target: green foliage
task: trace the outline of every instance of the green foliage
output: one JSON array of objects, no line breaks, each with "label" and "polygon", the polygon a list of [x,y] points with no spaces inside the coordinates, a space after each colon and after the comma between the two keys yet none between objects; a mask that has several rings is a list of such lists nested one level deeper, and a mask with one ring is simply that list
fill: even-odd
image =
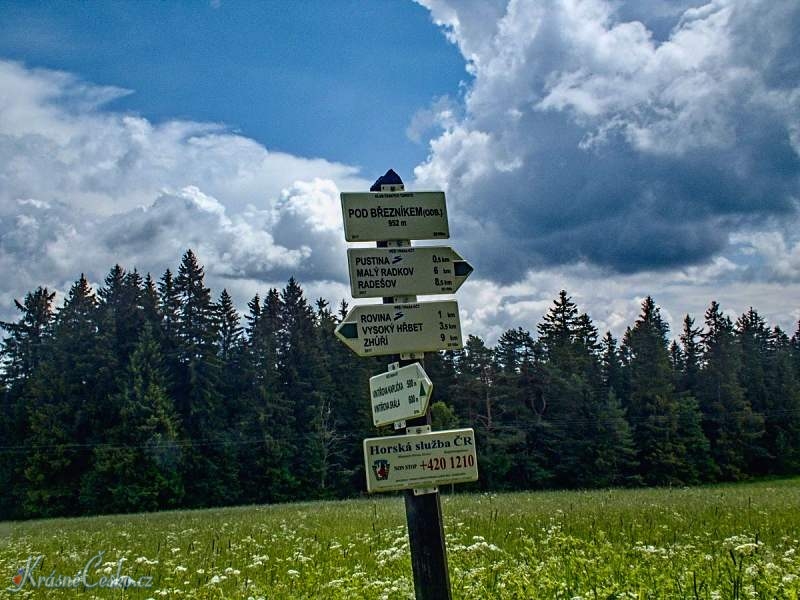
[{"label": "green foliage", "polygon": [[5,386],[12,387],[16,384],[23,383],[30,377],[43,358],[43,350],[53,316],[52,305],[56,292],[49,292],[47,288],[39,287],[36,291],[27,294],[23,304],[15,300],[15,307],[24,314],[18,323],[0,322],[0,327],[8,332],[9,336],[2,341],[2,381]]},{"label": "green foliage", "polygon": [[0,515],[22,516],[26,513],[22,508],[26,500],[27,490],[22,453],[16,450],[25,444],[30,434],[27,403],[31,395],[32,377],[46,355],[46,349],[52,325],[54,293],[40,287],[34,292],[27,294],[23,304],[15,300],[15,307],[23,313],[17,323],[0,323],[0,327],[9,333],[0,346],[0,409],[4,417],[0,420],[0,446],[6,446],[0,449],[0,481],[10,482],[0,487]]},{"label": "green foliage", "polygon": [[459,420],[452,408],[443,402],[438,401],[431,404],[431,425],[433,430],[440,430],[453,429],[459,427]]},{"label": "green foliage", "polygon": [[[60,309],[53,311],[54,294],[41,287],[17,304],[19,321],[1,324],[6,334],[0,347],[0,405],[6,418],[0,422],[0,477],[8,483],[0,492],[0,518],[55,516],[352,496],[364,489],[362,439],[381,434],[372,427],[367,380],[386,368],[386,359],[357,357],[334,338],[333,331],[348,310],[344,301],[334,313],[323,298],[311,304],[296,280],[251,299],[243,320],[226,289],[214,303],[197,256],[189,249],[174,275],[167,269],[159,282],[116,264],[95,295],[84,276],[74,284]],[[521,326],[501,333],[494,348],[470,334],[462,351],[428,354],[424,366],[434,383],[433,418],[434,428],[475,428],[481,480],[473,487],[488,490],[685,484],[796,472],[800,467],[800,327],[791,339],[750,309],[733,324],[713,302],[701,329],[688,314],[675,341],[654,300],[648,297],[619,345],[610,332],[601,337],[590,317],[562,290],[536,328],[537,338]]]},{"label": "green foliage", "polygon": [[754,413],[740,380],[742,364],[742,349],[737,340],[731,319],[723,314],[718,303],[712,302],[705,316],[706,328],[702,335],[703,367],[698,385],[697,395],[703,415],[703,428],[709,440],[713,457],[725,479],[739,479],[746,476],[749,461],[760,456],[762,451],[758,443],[763,434],[764,420],[762,415]]},{"label": "green foliage", "polygon": [[790,340],[777,326],[769,334],[764,363],[766,395],[763,407],[765,431],[762,440],[765,454],[772,458],[765,467],[770,472],[778,474],[792,474],[800,471],[800,379],[794,374],[792,366],[792,353]]},{"label": "green foliage", "polygon": [[[800,593],[800,553],[796,533],[800,527],[800,482],[793,480],[693,488],[442,495],[442,511],[454,599],[664,599],[741,600],[745,598],[795,600]],[[232,598],[406,600],[414,595],[403,501],[397,497],[370,499],[111,516],[74,520],[50,520],[6,524],[0,552],[0,571],[11,574],[24,567],[30,553],[45,556],[35,575],[77,574],[100,549],[105,551],[102,562],[89,568],[86,582],[97,583],[103,575],[115,573],[120,558],[122,575],[153,577],[153,588],[96,591],[97,598],[123,597],[138,600],[163,597],[195,599]],[[87,595],[77,590],[33,589],[28,582],[22,592],[26,598],[63,598]]]},{"label": "green foliage", "polygon": [[151,326],[146,324],[126,368],[123,386],[115,403],[119,406],[119,420],[109,433],[108,443],[94,448],[92,469],[84,480],[84,495],[94,495],[93,504],[108,512],[132,512],[144,510],[150,511],[178,506],[184,497],[181,473],[182,450],[180,446],[179,424],[174,405],[168,394],[160,349],[153,334]]},{"label": "green foliage", "polygon": [[191,250],[187,250],[182,259],[174,285],[175,294],[180,301],[175,330],[177,349],[176,387],[174,393],[178,412],[181,417],[187,437],[195,442],[187,446],[185,454],[183,479],[189,506],[219,505],[233,503],[238,495],[238,475],[233,434],[228,427],[222,387],[222,362],[219,355],[219,336],[220,316],[219,307],[212,302],[210,289],[204,284],[204,270]]},{"label": "green foliage", "polygon": [[667,340],[668,328],[652,298],[647,297],[642,304],[642,311],[633,328],[629,330],[624,341],[626,360],[625,368],[628,372],[629,392],[626,406],[630,418],[643,480],[651,484],[682,483],[680,473],[685,449],[679,428],[679,410]]},{"label": "green foliage", "polygon": [[598,487],[625,486],[641,483],[641,478],[637,473],[638,464],[633,436],[625,414],[625,410],[612,389],[598,409],[596,431],[594,439],[596,450],[593,467],[594,475],[593,484]]}]

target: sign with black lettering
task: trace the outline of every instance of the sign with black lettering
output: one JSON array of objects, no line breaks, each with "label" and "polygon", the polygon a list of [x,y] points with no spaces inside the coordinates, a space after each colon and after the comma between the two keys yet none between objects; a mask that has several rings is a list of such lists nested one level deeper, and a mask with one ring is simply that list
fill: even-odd
[{"label": "sign with black lettering", "polygon": [[421,365],[415,363],[371,377],[369,383],[370,394],[374,425],[379,426],[420,416],[425,414],[433,389],[433,385]]},{"label": "sign with black lettering", "polygon": [[371,493],[416,488],[427,488],[442,485],[476,481],[478,477],[477,461],[474,430],[469,428],[408,435],[364,439],[364,451],[367,491]]},{"label": "sign with black lettering", "polygon": [[444,192],[400,192],[383,192],[341,193],[341,199],[346,242],[362,241],[445,239],[450,238]]},{"label": "sign with black lettering", "polygon": [[472,266],[450,247],[436,247],[360,248],[352,248],[347,250],[350,278],[351,292],[354,298],[381,297],[400,295],[449,294],[457,290],[473,270]]},{"label": "sign with black lettering", "polygon": [[458,349],[463,347],[458,306],[456,300],[398,304],[375,304],[355,306],[337,327],[335,333],[338,338],[359,356],[371,356]]}]

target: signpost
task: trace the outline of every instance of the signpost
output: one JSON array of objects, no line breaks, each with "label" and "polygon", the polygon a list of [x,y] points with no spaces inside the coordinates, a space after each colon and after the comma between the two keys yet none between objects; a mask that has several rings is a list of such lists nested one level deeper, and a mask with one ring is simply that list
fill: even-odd
[{"label": "signpost", "polygon": [[415,295],[420,294],[444,294],[455,293],[473,270],[472,266],[450,247],[436,247],[360,248],[347,249],[351,290],[353,298],[381,297],[391,294]]},{"label": "signpost", "polygon": [[370,378],[369,384],[372,407],[373,421],[376,427],[387,424],[421,416],[426,413],[433,388],[431,381],[419,363],[415,362],[409,365]]},{"label": "signpost", "polygon": [[474,481],[478,479],[478,473],[474,431],[469,428],[411,435],[370,438],[364,440],[365,467],[367,475],[367,488],[369,492],[382,492],[405,489],[420,488]]},{"label": "signpost", "polygon": [[456,301],[436,301],[402,304],[382,304],[360,305],[353,308],[335,330],[335,335],[359,356],[371,356],[457,349],[463,347],[458,307]]},{"label": "signpost", "polygon": [[444,192],[411,192],[399,191],[400,192],[356,193],[342,193],[341,198],[346,242],[362,241],[433,239],[449,239],[449,231]]},{"label": "signpost", "polygon": [[345,239],[350,242],[377,241],[377,248],[354,248],[348,250],[352,294],[357,298],[383,297],[383,304],[354,306],[335,330],[336,336],[359,356],[396,355],[390,370],[369,380],[374,425],[394,423],[395,429],[406,429],[403,435],[365,439],[364,446],[368,492],[406,490],[404,495],[416,597],[420,600],[450,600],[451,596],[441,505],[437,485],[478,480],[474,433],[471,428],[431,433],[430,399],[433,385],[418,362],[405,359],[429,351],[456,349],[463,347],[458,307],[456,301],[416,302],[416,295],[454,293],[473,270],[451,247],[411,247],[411,240],[450,238],[445,199],[443,192],[405,192],[401,179],[391,169],[372,186],[370,193],[341,193]]}]

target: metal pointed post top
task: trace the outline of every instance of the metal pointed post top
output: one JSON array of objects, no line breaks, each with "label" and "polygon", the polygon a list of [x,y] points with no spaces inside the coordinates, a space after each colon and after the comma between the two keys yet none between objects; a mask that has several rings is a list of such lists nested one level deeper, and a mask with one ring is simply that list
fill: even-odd
[{"label": "metal pointed post top", "polygon": [[377,179],[370,189],[371,192],[378,192],[382,191],[382,186],[402,186],[403,184],[402,180],[393,169],[389,169],[385,174]]}]

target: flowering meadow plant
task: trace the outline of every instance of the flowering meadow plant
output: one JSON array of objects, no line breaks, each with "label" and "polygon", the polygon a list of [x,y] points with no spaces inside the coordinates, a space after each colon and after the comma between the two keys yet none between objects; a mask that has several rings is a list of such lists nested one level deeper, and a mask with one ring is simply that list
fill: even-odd
[{"label": "flowering meadow plant", "polygon": [[[442,497],[451,578],[454,598],[673,599],[799,598],[800,592],[800,479],[696,488],[455,495]],[[0,573],[6,573],[3,597],[46,598],[70,597],[152,599],[239,598],[412,599],[413,585],[402,498],[384,497],[376,499],[204,510],[0,524]],[[128,582],[153,581],[150,587],[121,586],[62,588],[35,588],[29,583],[41,577],[81,574],[88,563],[87,582],[114,581],[120,571]],[[31,563],[36,569],[17,591],[12,580]]]}]

